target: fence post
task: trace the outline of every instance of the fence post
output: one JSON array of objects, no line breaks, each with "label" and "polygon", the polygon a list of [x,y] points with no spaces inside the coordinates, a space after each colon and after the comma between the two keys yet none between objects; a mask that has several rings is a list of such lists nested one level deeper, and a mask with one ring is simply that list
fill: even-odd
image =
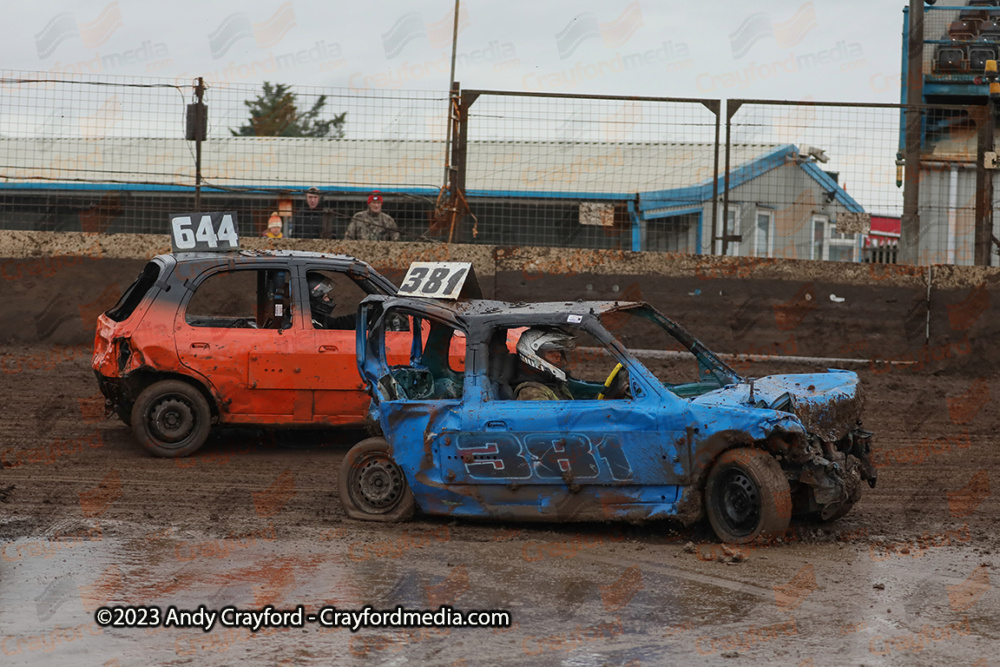
[{"label": "fence post", "polygon": [[974,264],[978,266],[989,266],[991,262],[991,247],[993,223],[993,193],[992,170],[986,169],[985,162],[986,153],[994,151],[995,106],[991,95],[984,107],[976,107],[974,114],[977,125],[976,182],[975,215],[974,246]]},{"label": "fence post", "polygon": [[457,231],[461,236],[461,224],[469,207],[465,198],[469,109],[479,96],[478,92],[461,92],[458,98],[458,105],[455,123],[457,132],[454,136],[452,151],[452,167],[451,172],[453,180],[449,185],[451,197],[451,223],[449,231],[448,242],[452,243]]},{"label": "fence post", "polygon": [[[721,100],[716,100],[713,105],[705,104],[715,115],[714,147],[713,162],[713,181],[711,215],[712,223],[712,244],[707,254],[714,254],[714,240],[716,233],[716,225],[718,220],[719,174],[720,136],[721,116]],[[701,246],[701,224],[699,227],[699,241],[698,254],[702,254],[703,250]],[[728,117],[727,119],[727,129],[728,127]]]},{"label": "fence post", "polygon": [[908,16],[908,48],[906,88],[906,108],[904,198],[899,245],[899,262],[905,264],[918,264],[920,251],[919,187],[921,174],[920,155],[922,140],[922,103],[924,26],[923,15],[923,0],[910,0]]},{"label": "fence post", "polygon": [[196,147],[195,155],[196,165],[195,206],[195,211],[201,211],[201,179],[202,157],[202,141],[207,132],[207,114],[203,111],[204,107],[204,93],[205,89],[203,77],[198,77],[198,82],[195,90],[196,94],[199,122],[204,123],[199,129],[195,139]]},{"label": "fence post", "polygon": [[[721,238],[721,254],[725,256],[728,252],[728,245],[730,241],[741,242],[743,237],[738,233],[730,234],[728,224],[731,156],[731,119],[743,104],[742,100],[727,100],[726,111],[725,166],[723,202],[723,210],[721,222],[722,230],[721,234],[713,233],[713,254],[715,254],[714,249],[715,241]],[[713,220],[713,230],[717,229],[720,221]]]}]

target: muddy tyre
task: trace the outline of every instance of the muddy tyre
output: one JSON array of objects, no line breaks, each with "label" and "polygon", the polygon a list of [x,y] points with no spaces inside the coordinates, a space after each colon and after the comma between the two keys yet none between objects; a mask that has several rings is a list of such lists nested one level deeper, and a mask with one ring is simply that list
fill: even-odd
[{"label": "muddy tyre", "polygon": [[392,459],[388,444],[384,438],[377,437],[367,439],[357,444],[348,452],[341,465],[338,477],[338,489],[341,502],[346,514],[353,519],[382,522],[393,522],[404,521],[412,517],[416,509],[416,503],[402,470]]},{"label": "muddy tyre", "polygon": [[784,534],[788,527],[792,511],[792,502],[789,484],[777,461],[764,451],[750,448],[739,448],[727,451],[720,456],[709,473],[704,496],[706,512],[716,534],[723,542],[739,544],[763,538]]},{"label": "muddy tyre", "polygon": [[181,457],[189,455],[201,447],[207,438],[211,427],[211,411],[207,400],[197,388],[185,382],[177,380],[167,380],[153,383],[141,393],[132,408],[130,424],[134,435],[142,447],[155,456],[164,457]]}]

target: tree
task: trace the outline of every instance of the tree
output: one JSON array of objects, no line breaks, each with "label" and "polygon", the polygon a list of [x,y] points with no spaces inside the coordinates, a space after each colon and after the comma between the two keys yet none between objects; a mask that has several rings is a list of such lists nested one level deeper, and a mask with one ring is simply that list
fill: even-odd
[{"label": "tree", "polygon": [[341,139],[344,135],[343,125],[346,117],[346,111],[329,120],[319,120],[319,116],[326,103],[326,95],[320,95],[309,111],[300,114],[296,105],[296,93],[290,91],[288,85],[282,84],[271,85],[266,80],[263,84],[263,93],[253,101],[247,100],[243,102],[250,109],[250,120],[237,130],[230,130],[233,136],[321,137]]}]

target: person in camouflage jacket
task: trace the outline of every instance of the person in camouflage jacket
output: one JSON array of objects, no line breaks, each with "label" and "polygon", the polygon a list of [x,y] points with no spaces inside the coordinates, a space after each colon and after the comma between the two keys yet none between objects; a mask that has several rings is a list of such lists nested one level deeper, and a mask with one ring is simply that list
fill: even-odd
[{"label": "person in camouflage jacket", "polygon": [[354,214],[345,234],[344,240],[379,241],[383,240],[392,241],[399,241],[399,233],[395,222],[392,217],[381,211],[383,201],[382,196],[377,190],[368,195],[368,209]]}]

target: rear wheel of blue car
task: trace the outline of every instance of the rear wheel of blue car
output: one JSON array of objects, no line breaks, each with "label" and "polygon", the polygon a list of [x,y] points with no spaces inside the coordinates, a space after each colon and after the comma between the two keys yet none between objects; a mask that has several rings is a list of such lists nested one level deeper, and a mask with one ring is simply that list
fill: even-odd
[{"label": "rear wheel of blue car", "polygon": [[706,513],[715,532],[722,541],[729,543],[747,543],[759,538],[780,535],[787,531],[792,511],[792,502],[789,484],[777,461],[764,451],[749,448],[739,448],[724,452],[716,462],[709,474],[705,490]]},{"label": "rear wheel of blue car", "polygon": [[139,396],[132,407],[130,421],[134,436],[147,451],[156,456],[167,457],[180,457],[189,455],[201,447],[207,439],[211,426],[211,410],[207,400],[198,389],[185,382],[177,380],[164,380],[150,385]]},{"label": "rear wheel of blue car", "polygon": [[401,468],[393,461],[388,444],[384,438],[369,438],[355,445],[348,453],[341,465],[338,480],[339,497],[346,514],[351,518],[370,521],[391,522],[404,521],[413,516],[416,508],[415,500]]}]

